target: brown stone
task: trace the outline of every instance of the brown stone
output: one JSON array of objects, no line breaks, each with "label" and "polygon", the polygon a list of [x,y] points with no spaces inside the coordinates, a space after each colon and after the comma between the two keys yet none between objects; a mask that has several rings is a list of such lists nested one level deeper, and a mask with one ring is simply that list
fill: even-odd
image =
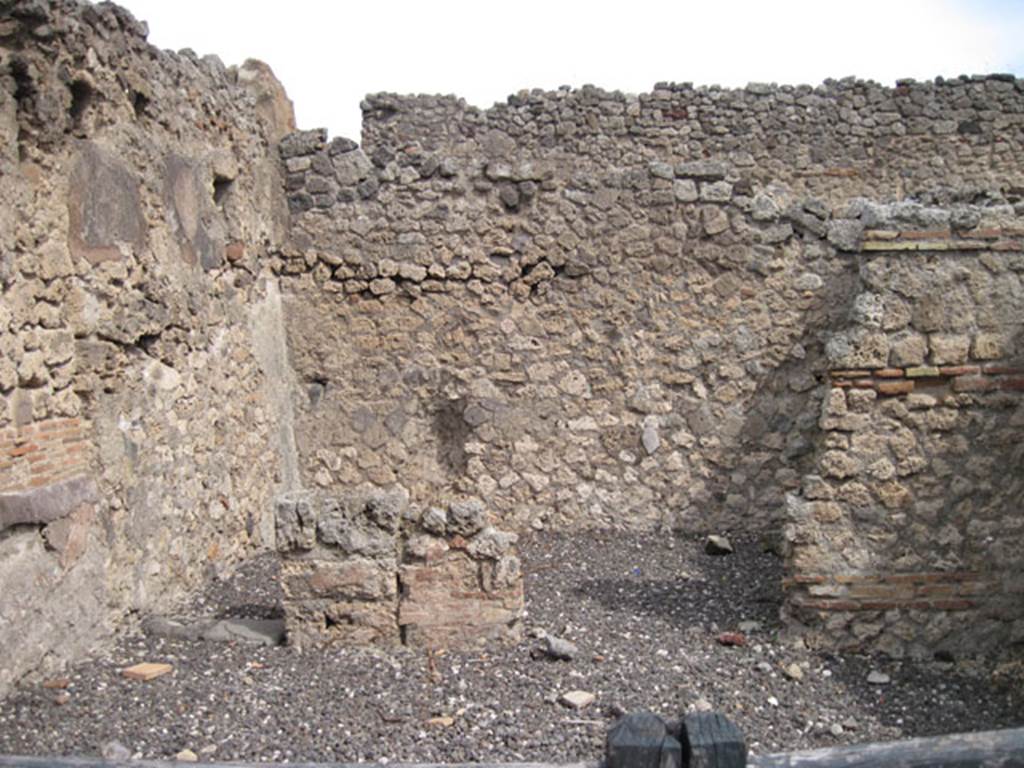
[{"label": "brown stone", "polygon": [[130,245],[136,254],[141,253],[146,241],[146,226],[142,211],[138,180],[115,155],[91,141],[78,142],[68,181],[68,246],[73,257],[83,258],[93,265],[110,260],[120,260],[131,254],[122,253],[120,243]]}]

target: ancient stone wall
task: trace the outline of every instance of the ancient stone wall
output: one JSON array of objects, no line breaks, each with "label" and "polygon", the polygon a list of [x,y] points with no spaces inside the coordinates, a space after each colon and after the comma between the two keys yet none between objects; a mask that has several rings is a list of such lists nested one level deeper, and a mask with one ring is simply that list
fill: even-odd
[{"label": "ancient stone wall", "polygon": [[[215,59],[158,52],[145,43],[145,29],[126,12],[109,4],[89,5],[70,1],[4,3],[0,21],[0,458],[0,692],[26,671],[47,671],[93,647],[127,613],[168,609],[211,571],[273,542],[273,499],[282,483],[278,404],[267,396],[282,373],[272,335],[283,345],[277,296],[260,267],[267,251],[282,239],[287,220],[272,141],[292,128],[277,84],[256,64],[228,71]],[[263,117],[275,102],[286,116],[274,124]]]},{"label": "ancient stone wall", "polygon": [[[791,518],[786,530],[791,542],[788,615],[817,629],[815,640],[850,648],[882,650],[894,655],[989,653],[1008,649],[1024,640],[1024,553],[1019,502],[1024,485],[1024,398],[1023,229],[1011,209],[990,209],[988,221],[950,219],[947,211],[911,206],[876,209],[879,225],[865,234],[859,261],[859,284],[848,325],[827,342],[831,382],[822,406],[816,467],[789,501]],[[956,230],[956,225],[974,225],[970,231]]]},{"label": "ancient stone wall", "polygon": [[[1010,77],[880,86],[850,80],[811,89],[752,86],[740,91],[665,86],[639,98],[593,90],[524,93],[485,112],[448,97],[370,96],[364,103],[364,147],[311,130],[286,137],[281,147],[293,227],[281,261],[292,360],[304,391],[295,405],[301,468],[305,484],[323,489],[400,484],[423,506],[465,494],[479,496],[507,525],[663,527],[776,531],[790,521],[791,613],[816,626],[835,625],[839,602],[809,618],[805,581],[855,579],[875,586],[891,573],[944,574],[945,583],[972,569],[934,554],[906,563],[868,526],[850,522],[846,535],[816,536],[801,515],[801,490],[822,474],[839,441],[822,407],[856,410],[866,432],[884,429],[885,399],[906,391],[920,366],[900,351],[925,344],[921,359],[956,375],[942,344],[963,347],[964,338],[915,318],[936,315],[934,301],[950,301],[941,317],[958,315],[962,291],[944,283],[970,279],[1012,296],[1013,269],[977,255],[1007,260],[1020,248],[1015,211],[1024,181],[1016,155],[1022,141],[1022,88]],[[864,254],[905,253],[900,280],[920,287],[889,294],[891,348],[857,325],[876,295],[864,296]],[[916,614],[889,617],[903,637],[878,629],[875,645],[898,653],[937,645],[919,611],[950,627],[960,602],[915,601]],[[968,350],[1019,331],[1020,308],[1009,298],[969,321]],[[949,450],[981,433],[1000,444],[1013,429],[995,401],[980,403]],[[898,540],[925,553],[939,534],[925,513],[902,524]],[[889,485],[877,483],[859,501],[891,530]],[[940,495],[921,476],[903,483],[903,507]],[[996,490],[984,505],[995,521],[1013,514],[1008,495]],[[992,465],[980,465],[961,485],[976,498]],[[842,355],[863,349],[883,354],[867,371]],[[882,209],[868,200],[901,201],[909,196],[939,208],[922,214],[919,203]],[[997,602],[1019,604],[998,574]],[[850,404],[836,406],[834,393],[853,383]],[[860,558],[852,571],[832,567],[833,558]],[[940,446],[953,429],[921,438]],[[897,275],[874,274],[875,292]],[[938,269],[933,261],[973,253]]]},{"label": "ancient stone wall", "polygon": [[[883,87],[850,79],[814,88],[752,85],[738,91],[665,84],[637,97],[593,89],[524,92],[486,111],[451,97],[369,96],[364,104],[364,144],[293,128],[288,100],[264,64],[225,69],[217,59],[152,50],[141,25],[117,7],[58,1],[5,3],[0,25],[0,557],[0,642],[0,690],[17,676],[80,654],[127,612],[164,608],[212,569],[275,543],[275,514],[299,497],[317,500],[312,549],[287,545],[294,611],[310,608],[309,632],[342,635],[356,622],[334,610],[353,595],[346,578],[367,565],[318,527],[368,486],[408,499],[409,523],[391,531],[385,572],[386,635],[435,640],[458,630],[431,620],[442,611],[481,617],[495,606],[451,583],[496,585],[490,556],[474,558],[461,534],[421,546],[427,511],[478,501],[501,528],[650,527],[785,532],[790,570],[787,614],[826,642],[906,653],[970,647],[986,631],[1004,643],[1021,640],[1019,469],[1020,222],[1024,169],[1024,83],[1006,75]],[[316,593],[335,571],[337,590]],[[351,530],[371,530],[354,511]]]}]

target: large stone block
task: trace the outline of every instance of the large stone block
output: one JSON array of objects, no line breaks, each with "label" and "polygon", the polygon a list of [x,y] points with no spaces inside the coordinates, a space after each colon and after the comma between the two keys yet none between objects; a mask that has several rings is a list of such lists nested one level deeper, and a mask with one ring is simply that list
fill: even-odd
[{"label": "large stone block", "polygon": [[288,600],[330,599],[337,600],[393,600],[397,593],[396,566],[368,559],[356,558],[343,561],[287,560],[282,565],[281,576],[284,593]]},{"label": "large stone block", "polygon": [[37,524],[50,523],[67,516],[83,505],[97,501],[97,490],[93,479],[83,476],[79,476],[34,489],[0,493],[0,530],[18,524]]},{"label": "large stone block", "polygon": [[127,255],[122,249],[128,247],[139,253],[146,243],[146,224],[142,211],[139,180],[115,155],[91,141],[81,141],[73,161],[68,181],[67,205],[69,218],[68,245],[73,257],[85,259],[94,265],[104,261],[122,259]]}]

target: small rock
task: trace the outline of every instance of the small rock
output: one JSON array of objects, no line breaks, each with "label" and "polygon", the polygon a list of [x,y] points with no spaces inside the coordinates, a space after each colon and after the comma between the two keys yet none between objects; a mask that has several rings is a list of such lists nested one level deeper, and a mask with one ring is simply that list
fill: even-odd
[{"label": "small rock", "polygon": [[586,707],[593,703],[596,699],[595,693],[579,690],[573,690],[562,695],[559,700],[563,704],[569,708],[578,710]]},{"label": "small rock", "polygon": [[101,748],[101,755],[104,759],[112,761],[125,761],[131,759],[132,753],[124,744],[116,740],[112,740],[105,743]]},{"label": "small rock", "polygon": [[732,544],[725,536],[715,535],[709,535],[705,544],[705,552],[710,555],[718,556],[732,554],[734,550]]},{"label": "small rock", "polygon": [[746,620],[739,622],[738,627],[739,631],[748,634],[754,633],[760,631],[763,627],[761,622],[754,620]]},{"label": "small rock", "polygon": [[747,644],[746,638],[743,634],[735,632],[726,632],[718,635],[716,639],[719,644],[730,647],[741,647]]},{"label": "small rock", "polygon": [[691,706],[691,711],[698,712],[708,712],[712,711],[713,707],[712,703],[708,700],[704,698],[699,698],[693,702]]},{"label": "small rock", "polygon": [[197,762],[198,758],[197,754],[189,748],[185,748],[178,752],[174,757],[175,760],[183,762]]},{"label": "small rock", "polygon": [[850,717],[842,721],[842,725],[845,730],[853,731],[857,730],[859,726],[857,722],[854,718]]},{"label": "small rock", "polygon": [[54,704],[58,706],[61,706],[68,703],[71,699],[71,695],[67,691],[62,691],[55,696],[53,700]]},{"label": "small rock", "polygon": [[867,677],[867,683],[874,685],[888,685],[891,681],[890,676],[877,670],[872,670]]},{"label": "small rock", "polygon": [[804,676],[803,670],[800,665],[794,662],[783,668],[783,670],[786,676],[793,680],[798,682],[803,680]]},{"label": "small rock", "polygon": [[768,662],[763,660],[756,663],[755,668],[759,671],[763,673],[770,673],[773,669],[772,665]]},{"label": "small rock", "polygon": [[628,712],[626,708],[617,703],[613,703],[606,706],[606,711],[609,717],[618,718],[625,716]]},{"label": "small rock", "polygon": [[66,677],[58,677],[56,678],[50,679],[43,682],[43,688],[54,690],[63,690],[70,686],[70,678]]},{"label": "small rock", "polygon": [[844,732],[843,726],[837,723],[833,723],[833,724],[829,726],[829,732],[834,736],[841,736]]},{"label": "small rock", "polygon": [[431,718],[426,721],[428,725],[439,727],[449,727],[453,725],[456,720],[450,716],[439,716]]},{"label": "small rock", "polygon": [[773,707],[779,707],[779,700],[774,696],[770,696],[766,699],[768,704]]},{"label": "small rock", "polygon": [[578,647],[573,643],[564,639],[550,635],[545,638],[547,644],[546,651],[547,655],[554,659],[569,661],[573,660],[578,653]]}]

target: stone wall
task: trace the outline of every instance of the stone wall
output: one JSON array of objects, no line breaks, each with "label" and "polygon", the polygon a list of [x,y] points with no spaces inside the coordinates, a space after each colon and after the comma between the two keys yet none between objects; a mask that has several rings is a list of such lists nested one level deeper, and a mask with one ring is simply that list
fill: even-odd
[{"label": "stone wall", "polygon": [[[90,649],[128,613],[168,609],[205,575],[273,542],[272,501],[280,486],[279,406],[266,395],[275,384],[265,373],[274,358],[274,289],[261,267],[266,253],[282,239],[287,220],[272,140],[293,128],[276,82],[257,64],[227,71],[216,59],[158,52],[145,43],[145,29],[121,8],[61,1],[5,3],[0,25],[0,450],[0,643],[0,693],[26,671],[47,672]],[[268,104],[281,106],[277,123],[266,120]]]},{"label": "stone wall", "polygon": [[[740,91],[667,86],[637,97],[593,90],[523,93],[484,112],[451,97],[369,96],[364,103],[364,147],[314,131],[291,134],[280,145],[293,226],[281,260],[290,349],[302,391],[295,405],[303,482],[331,493],[367,483],[406,488],[416,503],[430,504],[462,494],[478,495],[508,526],[726,528],[778,532],[788,519],[791,616],[816,627],[835,625],[839,605],[806,604],[808,580],[862,579],[866,594],[894,573],[926,576],[980,590],[971,568],[992,572],[991,563],[962,567],[932,551],[912,565],[856,518],[843,535],[821,534],[805,521],[806,489],[835,455],[838,438],[821,408],[847,408],[864,430],[888,429],[885,400],[935,382],[916,368],[934,362],[963,389],[971,380],[952,351],[965,343],[941,318],[957,316],[964,280],[1013,297],[1013,255],[1020,251],[1016,214],[1024,181],[1018,161],[1024,101],[1019,81],[1001,76],[882,86],[849,80],[814,89],[752,86]],[[900,654],[939,644],[923,624],[957,622],[959,603],[921,600],[889,621],[904,637],[878,629],[875,645]],[[901,254],[900,290],[887,288],[886,331],[860,328],[862,315],[881,312],[864,293],[866,263],[887,264],[886,253]],[[1006,440],[1015,427],[994,400],[979,403],[948,450]],[[1020,308],[1009,298],[975,314],[967,350],[984,348],[1020,331]],[[925,554],[936,548],[926,506],[943,492],[906,482],[902,507],[922,506],[921,518],[908,513],[897,538]],[[994,522],[1012,516],[1011,492],[986,495],[992,465],[980,461],[960,484]],[[888,528],[890,485],[880,482],[859,499]],[[1019,605],[998,568],[996,602]],[[884,354],[863,372],[855,357],[862,350]],[[931,453],[956,429],[927,436]],[[1010,376],[993,383],[1015,404]],[[872,273],[876,292],[897,274]],[[859,558],[856,570],[834,567],[844,557]],[[1013,527],[1003,532],[1012,547],[1020,541]],[[1007,629],[1013,610],[995,618]]]},{"label": "stone wall", "polygon": [[[450,584],[494,585],[490,559],[473,557],[462,534],[420,547],[426,512],[479,497],[498,527],[743,529],[786,534],[789,568],[787,614],[822,642],[907,653],[975,647],[985,631],[1003,644],[1021,641],[1019,476],[1020,304],[1023,83],[1005,75],[884,87],[851,79],[810,87],[752,85],[738,91],[665,84],[637,97],[593,89],[523,92],[486,111],[451,97],[369,96],[364,103],[364,146],[317,131],[294,132],[288,99],[263,63],[227,69],[215,58],[157,52],[145,43],[145,28],[114,5],[24,1],[6,4],[0,37],[0,579],[0,641],[0,684],[80,655],[126,614],[166,608],[209,572],[275,542],[275,514],[299,498],[314,499],[317,516],[371,488],[407,499],[411,521],[388,534],[395,553],[387,566],[388,635],[432,644],[455,630],[427,618],[467,608]],[[343,635],[335,608],[349,593],[314,594],[327,573],[364,567],[317,532],[311,550],[286,546],[294,610],[312,606],[306,630]]]},{"label": "stone wall", "polygon": [[[861,248],[859,286],[847,327],[829,340],[830,385],[822,406],[816,470],[804,477],[800,493],[790,496],[787,535],[791,541],[787,609],[791,618],[814,627],[813,639],[831,645],[919,656],[940,650],[954,655],[1000,652],[1024,641],[1024,521],[1018,508],[1024,481],[1024,398],[1024,293],[1020,282],[1024,263],[1024,226],[1004,207],[988,221],[951,220],[947,212],[915,206],[881,209],[879,228],[867,232]],[[955,225],[976,225],[966,232]]]}]

